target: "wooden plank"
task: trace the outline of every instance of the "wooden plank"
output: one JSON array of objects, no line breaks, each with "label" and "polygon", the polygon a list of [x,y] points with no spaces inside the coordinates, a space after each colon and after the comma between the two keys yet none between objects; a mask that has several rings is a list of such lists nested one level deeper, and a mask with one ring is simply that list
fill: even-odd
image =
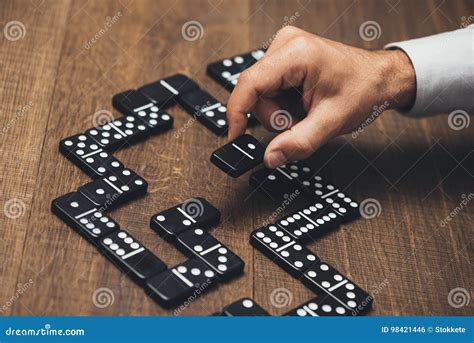
[{"label": "wooden plank", "polygon": [[[281,314],[314,295],[249,245],[249,232],[263,224],[282,203],[278,200],[273,203],[247,185],[247,176],[232,180],[209,163],[210,152],[227,141],[210,133],[179,108],[169,110],[175,118],[174,130],[116,153],[118,158],[149,181],[149,195],[111,212],[114,218],[170,266],[184,260],[183,256],[151,230],[148,223],[151,215],[193,196],[204,196],[222,211],[222,223],[212,232],[246,262],[245,275],[212,291],[178,312],[163,310],[112,265],[50,212],[50,200],[90,181],[85,175],[56,151],[60,139],[92,127],[93,113],[104,110],[120,115],[111,108],[111,95],[177,72],[186,73],[223,102],[230,94],[205,75],[205,67],[209,62],[257,47],[269,41],[276,31],[291,20],[296,26],[352,45],[376,49],[389,42],[455,29],[472,10],[470,1],[389,2],[383,1],[225,1],[163,1],[116,2],[109,0],[98,2],[44,2],[38,8],[31,2],[6,2],[0,15],[3,24],[17,18],[26,25],[25,39],[14,42],[0,41],[3,83],[0,106],[3,126],[15,122],[1,138],[2,174],[2,204],[13,197],[25,202],[25,214],[18,219],[0,218],[1,275],[0,304],[9,304],[3,314],[28,315],[206,315],[241,297],[250,296],[273,314]],[[473,176],[473,127],[454,132],[449,128],[447,116],[418,120],[406,118],[390,110],[355,139],[348,136],[335,139],[313,157],[312,162],[358,200],[373,198],[381,204],[381,216],[371,220],[359,219],[311,244],[310,248],[375,296],[373,315],[472,315],[472,307],[454,308],[448,302],[449,291],[457,287],[471,289],[472,241],[468,231],[472,222],[472,207],[464,207],[445,226],[441,223],[461,202],[463,194],[469,195]],[[380,38],[369,42],[359,36],[359,25],[368,20],[377,20],[382,30]],[[197,20],[203,27],[202,38],[194,41],[185,40],[182,35],[183,23]],[[94,304],[93,293],[102,288],[110,289],[114,302],[102,309]],[[18,286],[26,284],[32,282],[13,305],[8,303]],[[288,214],[308,202],[300,197],[285,210]],[[22,115],[15,112],[16,107],[30,102],[34,103]],[[249,130],[258,137],[269,136],[262,127]]]},{"label": "wooden plank", "polygon": [[[1,86],[0,97],[0,118],[2,129],[0,136],[2,157],[0,203],[5,212],[0,217],[0,272],[2,280],[0,290],[0,313],[6,315],[11,313],[12,306],[18,306],[17,297],[30,277],[26,275],[24,279],[18,279],[18,274],[24,253],[24,242],[28,229],[29,219],[34,224],[35,217],[31,216],[44,140],[46,133],[46,125],[55,83],[59,58],[64,36],[65,23],[70,1],[56,2],[43,2],[39,10],[29,1],[24,1],[3,1],[0,16],[2,27],[2,39],[0,43]],[[11,28],[4,34],[7,27]]]}]

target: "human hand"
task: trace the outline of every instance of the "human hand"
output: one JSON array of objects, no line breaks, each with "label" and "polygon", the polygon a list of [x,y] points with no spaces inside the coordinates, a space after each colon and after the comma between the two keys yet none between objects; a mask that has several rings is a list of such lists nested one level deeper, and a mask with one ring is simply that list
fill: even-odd
[{"label": "human hand", "polygon": [[408,57],[401,50],[383,51],[370,51],[357,48],[323,38],[294,27],[289,26],[280,30],[263,58],[240,75],[239,80],[229,99],[228,108],[229,138],[233,139],[245,132],[248,112],[254,113],[265,128],[271,131],[281,128],[274,122],[277,116],[271,116],[281,110],[274,98],[282,90],[299,86],[303,88],[302,100],[307,116],[299,122],[293,119],[288,127],[271,141],[266,150],[264,159],[266,167],[275,168],[289,161],[307,158],[330,139],[342,134],[350,133],[366,121],[373,111],[373,106],[389,103],[387,108],[407,108],[414,102],[416,83],[414,70]]}]

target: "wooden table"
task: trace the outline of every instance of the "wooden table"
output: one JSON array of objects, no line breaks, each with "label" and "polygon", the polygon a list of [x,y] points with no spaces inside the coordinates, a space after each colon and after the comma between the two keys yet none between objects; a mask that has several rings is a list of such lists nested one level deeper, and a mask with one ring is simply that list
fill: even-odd
[{"label": "wooden table", "polygon": [[[0,113],[2,126],[0,203],[10,209],[0,216],[0,310],[2,315],[170,315],[174,312],[162,309],[90,245],[50,212],[51,199],[76,189],[90,179],[57,151],[60,139],[92,128],[92,115],[101,110],[112,110],[111,99],[114,94],[178,72],[187,74],[224,102],[230,94],[205,75],[206,65],[212,61],[261,46],[287,21],[328,38],[367,48],[381,48],[386,43],[460,28],[474,12],[473,1],[305,1],[111,1],[67,1],[25,0],[2,2],[0,14],[2,28],[13,20],[21,23],[19,36],[2,37],[0,43],[1,80]],[[448,293],[458,287],[472,291],[473,217],[472,202],[462,206],[463,196],[472,200],[474,167],[473,141],[474,125],[458,131],[449,128],[447,114],[423,120],[409,119],[390,110],[354,140],[350,135],[333,140],[312,159],[313,165],[360,201],[373,197],[381,204],[381,214],[372,220],[361,219],[340,228],[309,246],[313,251],[374,295],[373,315],[473,315],[472,304],[455,309],[448,301]],[[208,315],[240,297],[250,296],[276,316],[313,297],[312,293],[249,245],[249,233],[260,225],[281,205],[281,200],[272,202],[248,186],[248,175],[233,180],[209,163],[210,153],[225,142],[198,124],[187,125],[191,117],[179,108],[171,108],[175,121],[175,129],[115,154],[118,158],[149,181],[149,195],[112,212],[112,216],[169,265],[183,261],[184,257],[149,228],[150,215],[197,195],[204,196],[222,211],[222,222],[213,233],[246,262],[245,274],[191,303],[181,314]],[[203,37],[194,41],[184,40],[181,32],[183,24],[196,19],[203,27]],[[381,28],[379,39],[365,41],[358,32],[362,23],[375,20]],[[113,294],[113,304],[104,308],[97,308],[92,301],[93,293],[100,288],[109,288]],[[285,292],[291,297],[284,308],[272,304],[272,294]],[[269,135],[260,127],[250,131],[258,137]],[[295,201],[285,213],[306,203]],[[176,131],[189,126],[178,138]]]}]

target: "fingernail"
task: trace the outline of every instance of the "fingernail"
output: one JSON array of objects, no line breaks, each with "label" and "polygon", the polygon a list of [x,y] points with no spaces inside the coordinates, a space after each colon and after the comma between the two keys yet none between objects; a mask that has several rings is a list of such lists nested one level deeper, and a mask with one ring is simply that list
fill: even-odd
[{"label": "fingernail", "polygon": [[267,159],[267,167],[271,169],[274,169],[284,164],[286,161],[285,155],[280,151],[274,151],[270,153]]}]

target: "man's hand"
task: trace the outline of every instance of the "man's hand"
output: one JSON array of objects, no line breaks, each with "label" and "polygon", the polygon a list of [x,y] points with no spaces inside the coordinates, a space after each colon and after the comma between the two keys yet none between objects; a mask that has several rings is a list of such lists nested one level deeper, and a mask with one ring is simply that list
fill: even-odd
[{"label": "man's hand", "polygon": [[272,114],[281,109],[273,99],[281,90],[299,86],[303,88],[303,103],[307,116],[300,122],[293,121],[289,127],[274,138],[267,147],[265,154],[265,165],[270,168],[275,168],[289,161],[307,158],[330,139],[339,135],[348,133],[358,128],[373,113],[373,106],[379,106],[387,101],[390,108],[400,108],[409,107],[414,101],[416,85],[414,70],[408,57],[401,50],[385,51],[368,51],[325,39],[290,26],[281,30],[262,59],[241,74],[228,103],[229,138],[233,139],[245,132],[248,112],[254,113],[265,128],[274,132],[278,126],[271,122],[276,118]]}]

